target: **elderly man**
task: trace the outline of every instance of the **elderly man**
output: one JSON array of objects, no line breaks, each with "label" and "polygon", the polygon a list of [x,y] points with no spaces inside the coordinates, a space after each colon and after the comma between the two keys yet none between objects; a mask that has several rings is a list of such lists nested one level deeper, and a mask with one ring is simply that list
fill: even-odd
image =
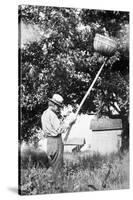
[{"label": "elderly man", "polygon": [[49,100],[48,105],[48,109],[43,112],[41,119],[43,132],[44,132],[44,137],[48,138],[47,139],[47,153],[49,160],[50,165],[53,171],[53,178],[56,183],[57,178],[59,174],[62,176],[63,164],[63,152],[64,148],[62,140],[62,134],[67,132],[70,128],[75,122],[76,121],[76,117],[71,118],[71,119],[67,125],[60,119],[58,115],[60,114],[61,109],[63,106],[63,100],[62,96],[58,94],[54,94],[52,98],[50,99]]}]

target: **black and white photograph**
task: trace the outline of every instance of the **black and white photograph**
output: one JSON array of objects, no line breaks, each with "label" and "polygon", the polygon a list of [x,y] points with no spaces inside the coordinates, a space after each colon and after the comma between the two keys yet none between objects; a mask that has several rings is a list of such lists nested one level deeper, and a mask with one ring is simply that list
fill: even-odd
[{"label": "black and white photograph", "polygon": [[18,63],[19,73],[18,77],[19,111],[18,158],[18,177],[19,181],[18,188],[18,194],[23,195],[52,194],[63,193],[88,192],[129,189],[130,185],[129,168],[130,164],[129,160],[130,148],[130,133],[129,129],[130,123],[129,106],[129,56],[130,52],[129,48],[130,16],[130,11],[97,9],[87,8],[50,6],[22,4],[18,6]]}]

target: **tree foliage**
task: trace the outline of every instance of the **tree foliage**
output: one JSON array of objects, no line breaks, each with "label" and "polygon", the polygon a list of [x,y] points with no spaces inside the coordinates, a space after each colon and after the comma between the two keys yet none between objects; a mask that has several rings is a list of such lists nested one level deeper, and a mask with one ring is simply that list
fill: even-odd
[{"label": "tree foliage", "polygon": [[[103,71],[97,81],[91,93],[82,107],[81,112],[96,112],[100,115],[106,115],[111,116],[112,112],[111,107],[118,111],[119,115],[128,117],[129,94],[129,84],[128,80],[129,68],[129,40],[129,12],[110,11],[96,10],[80,9],[37,6],[28,6],[24,5],[19,7],[19,24],[21,28],[22,21],[25,25],[38,26],[39,30],[41,36],[39,40],[34,41],[21,44],[19,49],[20,71],[20,82],[19,86],[20,96],[20,109],[22,113],[21,126],[21,135],[23,139],[28,139],[32,133],[32,129],[36,126],[40,126],[40,116],[45,108],[47,107],[47,99],[52,96],[53,93],[60,93],[64,98],[64,102],[67,106],[70,102],[72,105],[79,104],[95,76],[98,70],[105,58],[101,55],[94,51],[93,46],[94,37],[96,33],[106,34],[115,39],[118,43],[118,50],[115,55],[110,58],[109,59]],[[20,32],[22,31],[20,27]]]}]

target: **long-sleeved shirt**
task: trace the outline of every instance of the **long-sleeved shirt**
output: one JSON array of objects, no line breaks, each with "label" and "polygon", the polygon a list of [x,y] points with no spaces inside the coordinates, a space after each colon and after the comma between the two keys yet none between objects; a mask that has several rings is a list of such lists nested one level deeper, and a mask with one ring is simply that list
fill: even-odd
[{"label": "long-sleeved shirt", "polygon": [[56,136],[66,132],[68,127],[66,127],[64,123],[60,121],[60,120],[54,112],[49,108],[43,112],[41,119],[42,127],[44,134],[44,136],[48,137],[52,136]]}]

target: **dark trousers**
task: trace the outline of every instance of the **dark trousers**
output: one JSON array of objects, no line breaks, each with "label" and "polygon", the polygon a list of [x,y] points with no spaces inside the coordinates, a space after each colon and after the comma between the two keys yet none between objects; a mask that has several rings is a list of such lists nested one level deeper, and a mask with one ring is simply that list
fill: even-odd
[{"label": "dark trousers", "polygon": [[61,136],[56,136],[58,137],[48,137],[47,140],[47,154],[49,159],[50,169],[48,169],[48,171],[52,170],[52,178],[51,176],[52,180],[57,184],[55,185],[61,185],[63,180],[63,157],[64,147]]}]

